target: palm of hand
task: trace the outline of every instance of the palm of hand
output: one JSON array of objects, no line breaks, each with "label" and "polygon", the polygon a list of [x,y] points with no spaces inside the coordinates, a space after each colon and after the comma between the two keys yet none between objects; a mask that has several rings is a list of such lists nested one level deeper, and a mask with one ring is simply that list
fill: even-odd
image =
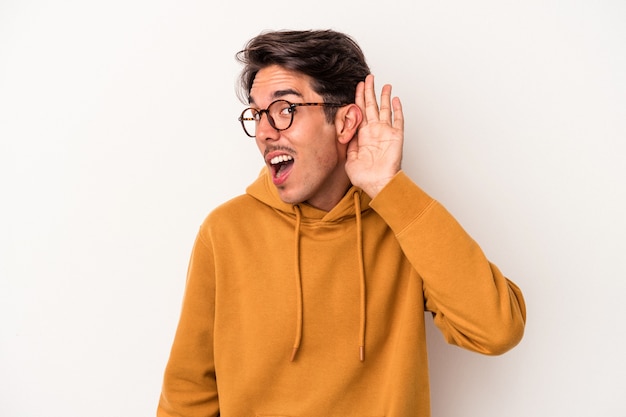
[{"label": "palm of hand", "polygon": [[353,185],[360,187],[372,198],[383,188],[400,169],[401,164],[404,133],[402,109],[399,98],[391,99],[391,85],[385,85],[382,90],[381,97],[381,106],[379,110],[374,91],[373,78],[370,74],[357,88],[356,95],[356,103],[360,108],[363,114],[363,118],[357,134],[348,145],[347,158],[345,169]]}]

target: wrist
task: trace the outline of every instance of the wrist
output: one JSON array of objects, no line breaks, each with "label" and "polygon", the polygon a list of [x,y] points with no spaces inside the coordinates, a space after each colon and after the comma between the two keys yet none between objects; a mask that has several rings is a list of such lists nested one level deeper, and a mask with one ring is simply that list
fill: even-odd
[{"label": "wrist", "polygon": [[393,178],[397,173],[385,178],[364,185],[359,187],[373,200],[387,185]]}]

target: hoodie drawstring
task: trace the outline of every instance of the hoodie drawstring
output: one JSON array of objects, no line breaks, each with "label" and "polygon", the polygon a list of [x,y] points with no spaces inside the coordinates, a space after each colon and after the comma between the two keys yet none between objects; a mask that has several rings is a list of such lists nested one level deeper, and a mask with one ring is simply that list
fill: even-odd
[{"label": "hoodie drawstring", "polygon": [[303,301],[302,282],[300,264],[300,238],[301,212],[300,207],[294,204],[294,208],[296,215],[295,240],[295,269],[296,287],[297,307],[296,330],[296,334],[293,348],[290,361],[293,362],[295,358],[302,339],[303,321]]},{"label": "hoodie drawstring", "polygon": [[361,362],[363,362],[365,358],[365,341],[366,319],[366,286],[364,266],[363,242],[361,218],[360,195],[358,191],[354,191],[354,202],[356,215],[357,237],[357,246],[359,265],[360,295],[360,311],[359,334],[359,357]]},{"label": "hoodie drawstring", "polygon": [[[360,304],[359,313],[359,358],[362,363],[365,359],[365,344],[366,322],[366,285],[364,265],[363,240],[360,200],[359,191],[355,191],[353,196],[356,216],[357,240],[357,247],[359,267]],[[298,205],[293,205],[296,217],[295,236],[295,268],[297,315],[296,320],[296,330],[295,339],[291,355],[290,362],[294,361],[301,343],[303,330],[303,298],[302,281],[300,259],[300,232],[302,216],[301,210]]]}]

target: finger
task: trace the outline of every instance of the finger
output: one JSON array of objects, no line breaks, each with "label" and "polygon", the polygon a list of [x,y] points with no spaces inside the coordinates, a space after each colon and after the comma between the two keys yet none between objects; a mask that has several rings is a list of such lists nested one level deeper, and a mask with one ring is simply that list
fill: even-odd
[{"label": "finger", "polygon": [[402,109],[402,105],[400,99],[396,96],[392,101],[393,110],[394,118],[393,126],[398,129],[404,131],[404,118]]},{"label": "finger", "polygon": [[365,116],[368,121],[379,121],[379,111],[375,93],[374,84],[374,76],[371,74],[366,77],[365,84],[364,99],[365,97]]},{"label": "finger", "polygon": [[[364,95],[365,83],[362,81],[357,84],[355,95],[355,103],[360,109],[362,114],[365,115],[365,102]],[[367,124],[364,116],[361,125]]]},{"label": "finger", "polygon": [[381,94],[381,99],[379,115],[380,121],[391,124],[392,111],[391,104],[391,93],[392,87],[388,84],[383,87]]}]

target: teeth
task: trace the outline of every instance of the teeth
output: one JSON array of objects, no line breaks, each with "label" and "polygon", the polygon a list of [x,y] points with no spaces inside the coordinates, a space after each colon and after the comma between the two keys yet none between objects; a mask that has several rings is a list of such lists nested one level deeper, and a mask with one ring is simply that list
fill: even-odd
[{"label": "teeth", "polygon": [[274,164],[278,164],[284,162],[293,160],[293,157],[292,157],[288,155],[280,155],[275,157],[270,160],[270,163],[274,165]]}]

